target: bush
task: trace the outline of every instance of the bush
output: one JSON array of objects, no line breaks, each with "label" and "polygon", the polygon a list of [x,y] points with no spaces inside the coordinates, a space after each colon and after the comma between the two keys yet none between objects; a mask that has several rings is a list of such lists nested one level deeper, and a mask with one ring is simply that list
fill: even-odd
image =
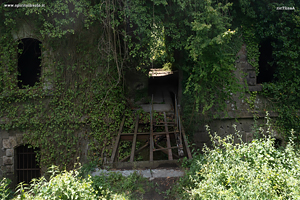
[{"label": "bush", "polygon": [[27,188],[22,184],[19,185],[17,192],[18,194],[15,199],[25,199],[44,200],[49,199],[53,200],[58,199],[70,200],[77,199],[86,199],[90,200],[97,199],[96,194],[98,193],[93,190],[92,183],[90,176],[86,179],[82,179],[78,176],[79,172],[75,170],[71,171],[57,171],[57,167],[52,167],[50,180],[48,181],[43,177],[36,179],[32,180],[32,184]]},{"label": "bush", "polygon": [[[211,138],[213,145],[212,149],[205,147],[203,155],[195,156],[191,163],[190,170],[181,180],[179,185],[182,189],[176,195],[183,199],[300,199],[300,169],[299,165],[300,163],[299,152],[296,148],[291,137],[285,148],[277,149],[274,144],[274,139],[269,135],[259,139],[255,139],[250,143],[245,143],[241,140],[241,136],[236,132],[240,143],[236,143],[233,134],[222,139],[215,134]],[[290,132],[293,134],[293,130]]]},{"label": "bush", "polygon": [[53,200],[57,199],[70,200],[76,199],[78,200],[109,199],[135,199],[135,197],[140,196],[145,192],[142,185],[146,182],[146,179],[136,173],[134,173],[127,177],[123,177],[121,173],[112,173],[108,175],[104,175],[91,177],[89,174],[95,165],[92,163],[78,170],[66,171],[58,171],[58,167],[54,166],[49,169],[50,177],[48,182],[44,176],[39,179],[33,179],[30,185],[20,184],[18,185],[15,200],[21,199],[28,200]]},{"label": "bush", "polygon": [[9,198],[11,195],[11,191],[8,187],[8,186],[11,182],[11,180],[4,178],[0,181],[0,199],[4,200],[9,199]]},{"label": "bush", "polygon": [[133,172],[135,173],[129,175],[128,177],[124,177],[121,173],[110,173],[109,175],[105,175],[97,176],[92,177],[94,190],[97,191],[100,196],[105,197],[105,199],[136,199],[140,196],[142,196],[145,192],[144,188],[146,184],[147,180],[147,179],[140,176],[137,172]]}]

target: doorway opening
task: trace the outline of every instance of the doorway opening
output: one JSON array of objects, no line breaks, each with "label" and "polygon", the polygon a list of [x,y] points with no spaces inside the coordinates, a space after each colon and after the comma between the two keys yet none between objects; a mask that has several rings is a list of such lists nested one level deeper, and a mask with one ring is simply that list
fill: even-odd
[{"label": "doorway opening", "polygon": [[29,147],[28,143],[27,145],[23,145],[18,147],[15,149],[16,153],[16,158],[15,162],[16,170],[16,178],[17,184],[21,182],[27,183],[28,185],[33,178],[37,178],[41,176],[41,171],[36,158],[36,152],[40,150],[37,148],[34,149]]},{"label": "doorway opening", "polygon": [[40,47],[41,43],[39,40],[31,38],[30,38],[21,39],[17,49],[22,51],[22,53],[18,53],[18,72],[19,74],[17,78],[18,82],[18,86],[20,89],[24,89],[26,85],[27,86],[33,86],[39,81],[41,74],[41,49]]},{"label": "doorway opening", "polygon": [[175,103],[175,99],[178,95],[178,91],[179,75],[178,71],[165,71],[162,69],[151,69],[149,73],[148,86],[148,93],[149,97],[153,97],[153,102],[154,110],[156,110],[160,112],[174,111]]}]

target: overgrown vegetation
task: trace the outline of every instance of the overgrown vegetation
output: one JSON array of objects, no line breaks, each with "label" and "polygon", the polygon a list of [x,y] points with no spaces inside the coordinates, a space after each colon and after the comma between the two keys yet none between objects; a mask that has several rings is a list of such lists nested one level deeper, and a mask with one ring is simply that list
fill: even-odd
[{"label": "overgrown vegetation", "polygon": [[[8,195],[6,187],[4,187],[0,194],[3,198],[0,199],[22,199],[26,200],[53,199],[84,199],[88,200],[93,199],[136,199],[142,197],[147,187],[146,179],[135,173],[125,177],[120,173],[103,174],[98,176],[90,176],[91,171],[84,167],[79,169],[68,171],[60,171],[57,166],[52,166],[48,172],[50,176],[47,180],[44,176],[38,179],[32,180],[31,184],[27,185],[19,184],[14,197]],[[5,178],[2,182],[6,182]]]},{"label": "overgrown vegetation", "polygon": [[[300,182],[299,175],[299,147],[294,141],[295,137],[290,137],[284,146],[279,147],[275,145],[270,119],[267,112],[266,119],[266,129],[253,130],[259,137],[248,143],[243,142],[241,136],[235,126],[235,134],[221,138],[215,133],[211,135],[212,148],[204,147],[204,154],[194,154],[193,159],[183,161],[183,167],[188,169],[184,177],[181,178],[177,185],[173,185],[172,191],[167,191],[163,194],[166,198],[175,199],[295,199],[299,198],[300,194],[299,186]],[[119,173],[112,173],[108,175],[103,175],[91,177],[90,174],[96,166],[96,163],[89,163],[78,170],[66,171],[59,171],[57,167],[52,167],[50,171],[50,178],[46,179],[43,177],[38,180],[33,180],[30,186],[24,186],[20,185],[14,199],[77,199],[142,199],[144,194],[149,186],[146,179],[135,173],[128,177],[124,177]],[[4,179],[0,187],[1,191],[0,195],[8,196],[7,183]],[[291,129],[291,135],[294,136],[295,132]],[[208,125],[206,130],[210,133]]]},{"label": "overgrown vegetation", "polygon": [[[279,1],[262,1],[258,2],[242,0],[233,6],[236,16],[240,16],[235,19],[237,23],[241,27],[244,40],[247,46],[247,60],[256,70],[257,74],[259,74],[259,63],[258,63],[260,55],[259,49],[261,43],[267,41],[271,42],[272,50],[272,60],[268,62],[269,69],[275,71],[272,81],[263,83],[263,92],[258,93],[267,96],[275,110],[279,115],[277,122],[277,126],[281,129],[282,134],[286,136],[286,138],[290,137],[290,130],[294,129],[296,133],[295,136],[299,140],[299,111],[300,107],[299,96],[299,86],[300,64],[298,59],[300,50],[298,45],[299,41],[300,28],[299,13],[299,1],[287,1],[283,2]],[[287,11],[277,10],[283,6],[293,8],[296,10],[285,10]]]},{"label": "overgrown vegetation", "polygon": [[[210,134],[213,148],[204,147],[204,154],[194,155],[193,160],[188,163],[189,169],[181,180],[179,185],[173,191],[174,198],[183,199],[297,199],[300,195],[299,185],[300,181],[299,176],[299,148],[294,142],[294,130],[291,130],[291,136],[285,147],[279,148],[275,146],[270,125],[269,123],[265,132],[261,129],[258,133],[261,137],[256,139],[249,143],[244,143],[241,138],[237,129],[235,135],[229,135],[223,138],[214,134]],[[209,131],[209,126],[206,130]]]},{"label": "overgrown vegetation", "polygon": [[[0,29],[1,33],[0,44],[0,116],[1,120],[0,129],[26,132],[25,138],[28,143],[41,149],[41,164],[47,166],[64,163],[70,169],[80,153],[78,149],[88,140],[90,159],[101,162],[105,153],[109,156],[114,135],[117,131],[126,104],[122,77],[124,70],[138,68],[146,71],[154,65],[159,66],[163,65],[184,71],[184,95],[187,100],[183,104],[185,121],[189,124],[198,124],[196,114],[200,110],[205,114],[211,114],[211,110],[222,111],[226,106],[226,101],[231,99],[233,92],[244,91],[234,75],[236,55],[243,41],[247,44],[248,62],[255,67],[258,73],[259,43],[267,39],[272,40],[274,61],[278,68],[275,74],[276,82],[265,84],[263,94],[278,106],[277,110],[280,114],[278,122],[287,135],[292,127],[298,134],[300,130],[298,113],[300,105],[299,96],[299,61],[298,57],[299,47],[299,2],[292,0],[284,3],[266,0],[258,2],[253,0],[220,1],[214,0],[196,1],[154,0],[150,1],[134,0],[130,1],[116,0],[93,1],[83,0],[56,1],[44,0],[22,0],[19,4],[45,4],[44,7],[25,7],[13,8],[3,6],[10,3],[6,0],[0,6]],[[17,88],[17,47],[20,42],[15,36],[22,31],[23,25],[27,26],[31,36],[42,41],[42,75],[39,83],[34,86],[23,89]],[[283,6],[296,7],[295,11],[277,11],[276,7]]]}]

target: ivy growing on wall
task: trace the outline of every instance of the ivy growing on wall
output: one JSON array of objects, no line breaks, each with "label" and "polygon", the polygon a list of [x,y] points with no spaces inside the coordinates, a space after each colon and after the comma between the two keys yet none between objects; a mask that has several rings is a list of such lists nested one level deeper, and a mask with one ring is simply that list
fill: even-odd
[{"label": "ivy growing on wall", "polygon": [[[53,164],[71,168],[76,158],[83,153],[79,150],[88,143],[89,147],[88,155],[90,159],[101,162],[106,152],[108,157],[113,137],[117,132],[122,114],[126,108],[123,93],[123,88],[121,82],[123,66],[126,56],[126,49],[121,47],[120,43],[122,35],[116,28],[124,23],[118,18],[114,18],[116,6],[108,0],[105,4],[96,6],[87,1],[46,1],[40,2],[24,1],[19,4],[45,4],[45,7],[19,8],[9,8],[1,5],[0,14],[5,21],[1,21],[1,46],[0,50],[1,60],[1,78],[0,112],[1,122],[0,129],[9,131],[18,130],[25,133],[24,140],[34,146],[41,148],[41,164],[45,166]],[[18,33],[22,27],[22,23],[31,27],[31,36],[42,40],[42,76],[39,83],[34,86],[21,89],[17,88],[18,64],[16,47],[20,41],[13,38],[13,34]]]},{"label": "ivy growing on wall", "polygon": [[[299,23],[299,7],[300,5],[298,1],[288,1],[284,2],[278,1],[262,1],[258,2],[241,0],[238,5],[240,6],[236,11],[240,15],[243,37],[247,45],[247,50],[248,62],[255,67],[257,73],[259,73],[258,66],[259,68],[258,62],[260,54],[259,49],[259,43],[266,40],[271,41],[273,51],[272,53],[273,61],[268,64],[272,67],[277,66],[271,82],[267,82],[263,83],[263,92],[260,93],[268,98],[273,107],[275,105],[275,110],[279,115],[277,122],[278,129],[287,136],[289,136],[290,130],[293,129],[300,133],[299,124],[300,123],[299,116],[300,103],[299,100],[299,77],[300,73],[299,52],[299,38],[300,34]],[[292,8],[292,10],[283,10],[283,7],[287,8]]]},{"label": "ivy growing on wall", "polygon": [[[33,145],[41,148],[41,160],[44,165],[65,163],[69,167],[79,154],[78,149],[88,141],[90,158],[101,161],[104,155],[109,156],[109,152],[126,106],[122,82],[123,70],[138,68],[147,71],[152,67],[167,64],[174,69],[181,69],[184,73],[184,96],[188,97],[183,112],[191,114],[184,119],[194,119],[192,109],[207,114],[213,110],[222,111],[226,105],[226,100],[231,99],[233,93],[243,90],[234,75],[236,54],[241,47],[242,41],[246,43],[249,63],[259,72],[259,44],[263,39],[272,38],[277,42],[272,42],[274,56],[278,69],[275,74],[277,82],[264,84],[264,95],[268,96],[278,107],[280,126],[297,130],[299,103],[299,61],[298,57],[299,47],[299,3],[291,0],[285,4],[267,0],[259,2],[252,0],[227,1],[207,0],[199,2],[180,0],[134,0],[130,1],[116,0],[93,1],[81,0],[54,1],[46,0],[33,1],[23,0],[19,4],[45,4],[45,7],[21,7],[17,8],[5,7],[3,3],[0,8],[1,23],[0,54],[0,114],[1,122],[0,129],[24,131],[26,140]],[[29,27],[34,37],[42,41],[42,76],[35,86],[22,89],[17,88],[17,48],[19,40],[13,37],[21,30],[24,24]],[[295,11],[277,11],[276,7],[287,6],[296,7]]]}]

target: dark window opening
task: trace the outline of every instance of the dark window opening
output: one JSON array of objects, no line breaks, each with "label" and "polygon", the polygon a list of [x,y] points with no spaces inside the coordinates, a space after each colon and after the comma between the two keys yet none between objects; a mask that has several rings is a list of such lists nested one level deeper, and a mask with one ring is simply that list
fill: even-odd
[{"label": "dark window opening", "polygon": [[17,154],[16,161],[16,177],[17,183],[23,182],[26,183],[30,183],[30,182],[33,178],[37,178],[41,176],[40,169],[40,168],[36,159],[36,151],[40,151],[37,149],[29,148],[29,145],[24,145],[16,148],[16,156]]},{"label": "dark window opening", "polygon": [[41,73],[41,58],[40,60],[41,54],[41,50],[40,46],[41,42],[35,39],[30,38],[26,38],[21,40],[18,46],[18,50],[22,50],[22,54],[18,53],[18,73],[19,71],[18,80],[18,87],[23,90],[24,86],[33,86],[39,81]]},{"label": "dark window opening", "polygon": [[259,73],[257,77],[257,84],[270,82],[276,81],[274,75],[276,71],[276,67],[277,67],[274,61],[273,52],[273,48],[271,43],[274,42],[270,39],[268,39],[266,40],[261,42],[260,45],[259,52],[260,50],[259,65]]}]

